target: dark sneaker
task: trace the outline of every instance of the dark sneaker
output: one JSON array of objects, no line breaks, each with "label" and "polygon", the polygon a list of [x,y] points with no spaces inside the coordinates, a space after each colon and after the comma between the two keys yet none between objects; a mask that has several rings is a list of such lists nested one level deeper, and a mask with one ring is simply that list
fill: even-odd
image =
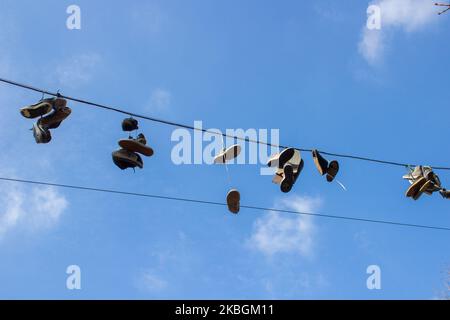
[{"label": "dark sneaker", "polygon": [[38,120],[38,122],[33,125],[33,133],[36,143],[41,144],[49,143],[51,140],[51,135],[50,131],[42,127]]},{"label": "dark sneaker", "polygon": [[227,195],[227,204],[229,211],[233,213],[233,214],[237,214],[239,212],[240,208],[240,194],[238,190],[234,189],[233,189],[229,191]]},{"label": "dark sneaker", "polygon": [[47,114],[51,112],[53,107],[53,102],[54,98],[47,98],[49,99],[44,99],[35,104],[27,106],[21,109],[20,112],[25,118],[29,118],[30,119],[39,117]]},{"label": "dark sneaker", "polygon": [[283,168],[283,178],[280,185],[280,188],[283,193],[286,193],[290,192],[293,186],[294,182],[294,170],[292,165],[288,163],[286,163]]},{"label": "dark sneaker", "polygon": [[279,169],[284,168],[284,165],[294,156],[296,149],[294,148],[288,148],[286,149],[285,149],[281,152],[274,155],[270,157],[267,163],[268,167],[273,167],[278,166]]},{"label": "dark sneaker", "polygon": [[58,128],[63,121],[68,117],[69,117],[71,113],[71,109],[66,106],[56,107],[55,109],[52,113],[40,119],[40,122],[42,126],[48,129],[54,129]]},{"label": "dark sneaker", "polygon": [[337,161],[333,160],[334,161],[331,161],[329,165],[326,174],[327,172],[326,178],[328,182],[332,182],[336,176],[339,170],[339,164]]},{"label": "dark sneaker", "polygon": [[318,170],[321,175],[325,175],[327,173],[328,165],[328,161],[324,158],[322,157],[318,151],[319,150],[313,150],[312,153],[313,159],[316,166]]},{"label": "dark sneaker", "polygon": [[294,177],[293,184],[295,184],[304,167],[304,160],[302,159],[301,158],[300,163],[297,167],[294,167]]},{"label": "dark sneaker", "polygon": [[122,121],[122,127],[123,131],[130,132],[130,131],[134,131],[138,129],[138,122],[136,119],[132,118],[127,118]]},{"label": "dark sneaker", "polygon": [[441,196],[445,199],[450,199],[450,191],[446,190],[447,189],[444,189],[440,190],[440,192]]},{"label": "dark sneaker", "polygon": [[112,153],[112,157],[113,161],[120,169],[124,170],[128,168],[133,168],[138,167],[142,169],[143,167],[143,162],[141,158],[138,154],[122,149],[120,149]]},{"label": "dark sneaker", "polygon": [[127,150],[131,152],[137,152],[141,154],[149,157],[153,155],[154,153],[153,149],[147,146],[147,142],[144,135],[140,133],[136,139],[123,139],[119,141],[119,146],[122,148]]}]

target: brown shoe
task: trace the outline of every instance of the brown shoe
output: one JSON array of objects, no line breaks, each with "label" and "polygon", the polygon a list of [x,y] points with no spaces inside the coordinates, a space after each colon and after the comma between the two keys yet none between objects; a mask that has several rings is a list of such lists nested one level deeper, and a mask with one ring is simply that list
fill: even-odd
[{"label": "brown shoe", "polygon": [[434,184],[431,180],[427,180],[422,186],[419,191],[428,195],[432,195],[434,188]]},{"label": "brown shoe", "polygon": [[420,190],[422,187],[427,181],[424,177],[421,177],[412,184],[407,190],[406,195],[407,197],[411,197],[415,200],[417,200],[422,194],[422,192]]},{"label": "brown shoe", "polygon": [[327,170],[327,174],[326,178],[328,182],[332,182],[335,178],[339,170],[339,164],[338,162],[334,160],[335,161],[331,161]]},{"label": "brown shoe", "polygon": [[123,139],[119,141],[119,146],[122,148],[127,150],[131,152],[137,152],[148,157],[152,156],[154,153],[153,149],[146,145],[148,143],[147,142],[144,135],[140,133],[136,139]]},{"label": "brown shoe", "polygon": [[65,99],[59,98],[55,98],[53,102],[53,106],[54,110],[53,112],[40,119],[39,118],[40,123],[44,128],[49,129],[54,129],[58,128],[65,119],[70,116],[71,112],[70,108],[66,106],[67,102]]},{"label": "brown shoe", "polygon": [[120,169],[124,170],[128,168],[133,168],[138,167],[142,169],[143,167],[143,162],[140,156],[136,153],[128,151],[124,149],[120,149],[112,153],[112,157],[113,161]]},{"label": "brown shoe", "polygon": [[233,214],[237,214],[239,212],[240,208],[240,194],[238,190],[237,189],[233,189],[229,191],[227,195],[227,204],[229,211],[233,213]]}]

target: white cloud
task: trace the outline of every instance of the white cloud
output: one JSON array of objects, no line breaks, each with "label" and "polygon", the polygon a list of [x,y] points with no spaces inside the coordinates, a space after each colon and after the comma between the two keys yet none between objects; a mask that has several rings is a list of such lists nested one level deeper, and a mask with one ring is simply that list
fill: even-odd
[{"label": "white cloud", "polygon": [[97,54],[93,53],[85,53],[79,55],[73,56],[63,62],[63,63],[56,67],[56,78],[59,85],[70,88],[75,88],[84,85],[88,84],[92,79],[95,71],[101,61],[101,57]]},{"label": "white cloud", "polygon": [[171,93],[168,91],[161,88],[157,88],[152,91],[150,99],[149,106],[150,111],[157,112],[163,112],[168,110],[170,106],[172,98]]},{"label": "white cloud", "polygon": [[0,208],[5,208],[0,211],[0,238],[1,238],[16,228],[23,227],[32,230],[39,230],[49,228],[53,226],[59,221],[60,217],[68,205],[68,201],[52,187],[26,189],[22,189],[11,184],[7,188],[3,188],[4,192],[0,195]]},{"label": "white cloud", "polygon": [[17,225],[18,221],[22,214],[23,199],[23,195],[15,188],[4,188],[5,192],[1,194],[0,203],[4,209],[0,213],[0,237],[2,237],[6,232],[12,228]]},{"label": "white cloud", "polygon": [[141,281],[140,287],[141,287],[148,291],[153,292],[159,292],[167,288],[168,284],[167,281],[162,278],[162,277],[152,270],[148,270],[143,273],[143,274],[141,278],[140,277]]},{"label": "white cloud", "polygon": [[[306,257],[311,255],[314,242],[315,227],[311,216],[300,215],[296,216],[281,215],[277,213],[272,212],[259,219],[254,224],[254,229],[253,233],[248,241],[250,247],[268,256],[271,256],[278,253],[296,253],[302,256]],[[313,212],[319,208],[321,204],[320,198],[302,197],[293,197],[279,202],[275,206],[287,209],[302,212]]]},{"label": "white cloud", "polygon": [[381,8],[381,30],[369,30],[365,25],[362,34],[362,38],[359,44],[359,51],[369,63],[373,65],[380,62],[387,45],[388,35],[396,28],[408,33],[414,32],[424,28],[436,19],[436,9],[430,1],[418,0],[378,0],[371,3]]}]

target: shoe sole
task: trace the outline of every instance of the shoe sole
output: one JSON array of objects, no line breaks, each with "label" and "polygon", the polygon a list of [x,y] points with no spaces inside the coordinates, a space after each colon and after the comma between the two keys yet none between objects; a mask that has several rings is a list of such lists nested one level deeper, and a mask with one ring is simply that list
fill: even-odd
[{"label": "shoe sole", "polygon": [[234,214],[236,214],[239,212],[240,208],[240,193],[235,189],[233,189],[229,191],[227,195],[227,202],[228,210]]},{"label": "shoe sole", "polygon": [[240,145],[235,145],[231,147],[230,147],[224,152],[215,157],[214,162],[216,164],[223,164],[227,161],[231,160],[239,156],[241,149]]},{"label": "shoe sole", "polygon": [[68,118],[71,114],[71,109],[67,107],[62,107],[62,108],[55,112],[55,114],[49,115],[45,117],[40,120],[41,125],[46,127],[48,129],[55,129],[59,127],[64,120]]},{"label": "shoe sole", "polygon": [[280,188],[283,193],[287,193],[290,192],[293,186],[294,182],[294,171],[292,165],[285,165],[283,169],[284,169],[284,176],[281,182],[280,187]]},{"label": "shoe sole", "polygon": [[420,188],[426,183],[426,179],[423,177],[414,182],[407,190],[406,193],[406,197],[408,197],[417,198],[413,200],[417,200],[420,195],[417,194],[420,193]]},{"label": "shoe sole", "polygon": [[[326,174],[327,168],[323,168],[321,164],[319,159],[320,155],[318,151],[317,150],[313,150],[312,152],[313,160],[315,164],[317,169],[322,176]],[[324,158],[323,160],[327,162]],[[328,162],[327,165],[326,167],[328,167]]]},{"label": "shoe sole", "polygon": [[331,161],[327,170],[327,174],[326,178],[328,182],[332,182],[335,178],[336,176],[339,171],[339,163],[336,161]]},{"label": "shoe sole", "polygon": [[20,110],[21,115],[26,118],[31,119],[39,117],[47,114],[51,112],[52,110],[52,105],[48,102],[43,102],[31,106],[25,107]]},{"label": "shoe sole", "polygon": [[137,152],[145,156],[149,157],[153,155],[154,153],[153,149],[134,140],[126,139],[124,139],[119,141],[119,146],[122,148],[127,150],[131,152]]},{"label": "shoe sole", "polygon": [[130,158],[123,154],[119,153],[117,151],[112,153],[113,162],[120,168],[123,170],[127,168],[122,168],[117,162],[121,161],[131,165],[139,167],[141,170],[143,167],[143,163],[141,163]]},{"label": "shoe sole", "polygon": [[434,183],[432,181],[428,180],[429,181],[424,182],[426,183],[418,190],[422,193],[426,193],[428,195],[432,195],[432,191],[431,193],[430,188],[434,186]]},{"label": "shoe sole", "polygon": [[286,163],[287,162],[293,157],[295,153],[295,149],[293,148],[289,148],[282,151],[282,152],[272,157],[268,160],[267,164],[269,167],[273,167],[278,160],[278,168],[283,168]]}]

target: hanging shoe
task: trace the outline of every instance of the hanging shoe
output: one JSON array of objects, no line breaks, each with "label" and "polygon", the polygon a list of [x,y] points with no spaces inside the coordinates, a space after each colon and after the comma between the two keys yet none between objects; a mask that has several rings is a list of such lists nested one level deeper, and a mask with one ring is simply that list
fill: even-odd
[{"label": "hanging shoe", "polygon": [[271,156],[266,164],[270,167],[274,167],[276,166],[280,169],[282,169],[286,163],[287,162],[293,157],[296,150],[295,148],[289,148],[285,149],[281,152]]},{"label": "hanging shoe", "polygon": [[144,135],[140,133],[136,139],[123,139],[119,141],[119,146],[122,148],[127,150],[131,152],[137,152],[148,157],[152,156],[154,153],[153,149],[146,145],[148,143],[147,142]]},{"label": "hanging shoe", "polygon": [[54,107],[54,111],[39,120],[42,126],[48,129],[54,129],[58,128],[63,121],[70,116],[71,112],[70,108],[66,106],[67,102],[65,99],[58,98],[55,100]]},{"label": "hanging shoe", "polygon": [[425,172],[432,168],[428,167],[422,166],[416,166],[412,171],[407,174],[404,175],[403,178],[409,180],[411,184],[412,183],[421,177],[425,177]]},{"label": "hanging shoe", "polygon": [[427,181],[424,177],[421,177],[413,183],[407,190],[406,195],[407,197],[411,197],[415,200],[417,200],[422,194],[422,192],[420,190],[422,187]]},{"label": "hanging shoe", "polygon": [[139,167],[141,170],[143,167],[143,162],[141,157],[136,153],[128,151],[124,149],[120,149],[112,153],[112,157],[113,161],[120,169],[124,170],[128,168],[134,168]]},{"label": "hanging shoe", "polygon": [[424,193],[428,195],[432,195],[431,189],[433,188],[434,184],[431,180],[427,180],[422,186],[419,190],[422,193]]},{"label": "hanging shoe", "polygon": [[430,195],[441,190],[442,188],[441,183],[439,178],[435,173],[431,171],[427,176],[428,181],[432,182],[430,183],[429,183],[427,188],[423,190],[425,191],[424,192]]},{"label": "hanging shoe", "polygon": [[[277,170],[277,176],[281,176],[281,179],[277,179],[279,182],[281,191],[284,193],[289,193],[297,180],[304,167],[304,162],[299,151],[295,150],[293,157],[284,165],[283,170],[281,174]],[[275,176],[274,179],[275,181]]]},{"label": "hanging shoe", "polygon": [[320,175],[324,175],[327,173],[328,165],[328,161],[324,158],[321,155],[318,150],[314,149],[312,152],[313,160],[320,174]]},{"label": "hanging shoe", "polygon": [[240,194],[238,190],[236,189],[232,189],[228,192],[227,197],[227,204],[229,211],[233,213],[233,214],[237,214],[239,212],[240,208]]},{"label": "hanging shoe", "polygon": [[38,102],[38,103],[24,107],[20,111],[23,117],[31,119],[39,117],[47,114],[51,112],[52,111],[54,98],[49,98],[47,99],[43,99]]},{"label": "hanging shoe", "polygon": [[334,160],[330,162],[326,174],[327,172],[326,178],[328,182],[332,182],[336,176],[339,170],[339,163],[335,160]]},{"label": "hanging shoe", "polygon": [[283,178],[280,184],[280,188],[283,193],[287,193],[290,192],[293,186],[294,182],[294,170],[292,165],[288,163],[286,163],[283,168]]},{"label": "hanging shoe", "polygon": [[440,182],[437,182],[440,184],[438,184],[434,181],[430,179],[431,180],[427,180],[424,185],[420,188],[420,192],[426,193],[428,195],[432,195],[433,193],[441,190]]},{"label": "hanging shoe", "polygon": [[41,144],[49,143],[51,140],[51,134],[49,130],[45,128],[42,127],[38,120],[38,122],[34,124],[32,129],[33,131],[33,135],[35,139],[36,143]]},{"label": "hanging shoe", "polygon": [[122,130],[128,132],[134,131],[138,129],[138,122],[136,119],[132,118],[127,118],[122,121]]},{"label": "hanging shoe", "polygon": [[444,199],[450,199],[450,191],[445,189],[442,189],[439,191],[441,195]]},{"label": "hanging shoe", "polygon": [[216,157],[215,155],[214,162],[216,164],[223,164],[235,158],[240,155],[241,150],[241,146],[236,144],[226,149],[223,149]]},{"label": "hanging shoe", "polygon": [[284,176],[284,169],[277,169],[277,171],[274,176],[272,180],[273,183],[277,184],[281,184],[282,181]]}]

